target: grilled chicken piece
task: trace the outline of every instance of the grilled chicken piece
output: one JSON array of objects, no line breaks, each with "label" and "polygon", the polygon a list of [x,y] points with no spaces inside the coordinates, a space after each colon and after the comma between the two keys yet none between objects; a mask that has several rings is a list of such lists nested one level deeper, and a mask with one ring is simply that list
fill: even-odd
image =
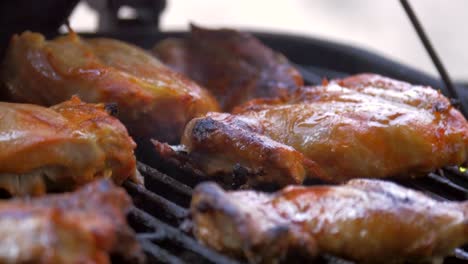
[{"label": "grilled chicken piece", "polygon": [[0,103],[0,187],[13,195],[33,195],[42,194],[47,190],[69,190],[98,178],[111,178],[117,185],[129,178],[137,182],[142,181],[137,177],[136,160],[133,152],[135,144],[128,134],[126,129],[118,120],[107,113],[103,105],[87,104],[75,97],[68,101],[48,108],[28,104]]},{"label": "grilled chicken piece", "polygon": [[92,103],[118,103],[117,116],[126,126],[133,137],[144,139],[150,137],[173,143],[178,142],[186,122],[194,117],[210,111],[218,110],[217,102],[209,93],[181,75],[169,69],[148,53],[134,46],[115,40],[101,38],[93,39],[80,39],[74,32],[47,42],[41,34],[26,32],[12,37],[7,53],[1,77],[7,89],[6,92],[10,100],[49,106],[67,100],[73,95],[78,95],[82,100]]},{"label": "grilled chicken piece", "polygon": [[267,98],[285,95],[303,85],[303,80],[300,74],[288,61],[284,56],[271,50],[250,34],[228,29],[210,30],[191,25],[191,34],[185,39],[167,39],[157,44],[153,50],[156,56],[175,70],[184,74],[206,87],[216,96],[224,111],[229,111],[236,106],[254,98]]},{"label": "grilled chicken piece", "polygon": [[331,254],[364,263],[402,263],[406,261],[420,261],[442,257],[451,254],[455,248],[468,242],[468,202],[442,202],[436,201],[422,194],[386,181],[357,179],[340,186],[316,186],[310,187],[290,186],[274,194],[246,191],[225,192],[214,183],[201,183],[195,190],[191,205],[191,211],[194,223],[194,233],[201,242],[221,252],[235,256],[245,256],[252,263],[277,263],[282,260],[289,260],[290,255],[313,258],[320,254]]},{"label": "grilled chicken piece", "polygon": [[115,187],[110,181],[103,180],[86,185],[74,193],[50,195],[41,198],[29,199],[18,199],[0,202],[0,263],[110,263],[109,254],[116,254],[133,263],[142,263],[144,258],[141,250],[135,239],[134,233],[127,224],[125,214],[131,205],[131,199],[123,189]]},{"label": "grilled chicken piece", "polygon": [[[188,154],[188,160],[208,176],[227,175],[242,176],[245,185],[250,186],[262,183],[275,183],[281,185],[300,183],[308,177],[334,182],[342,182],[352,178],[374,178],[419,176],[447,165],[457,165],[467,161],[468,125],[461,113],[439,92],[428,87],[417,86],[372,74],[364,74],[330,82],[322,86],[304,88],[285,99],[255,100],[235,110],[235,114],[211,113],[193,120],[187,125],[182,142]],[[236,177],[225,177],[224,181],[234,181]]]}]

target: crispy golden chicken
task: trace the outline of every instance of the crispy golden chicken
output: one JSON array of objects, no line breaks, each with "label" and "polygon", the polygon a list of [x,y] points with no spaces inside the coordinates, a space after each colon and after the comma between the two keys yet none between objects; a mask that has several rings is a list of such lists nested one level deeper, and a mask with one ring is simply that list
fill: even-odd
[{"label": "crispy golden chicken", "polygon": [[115,40],[101,38],[93,39],[83,39],[72,33],[47,42],[42,35],[25,31],[22,35],[14,35],[8,48],[1,75],[9,100],[49,106],[67,100],[73,95],[78,95],[82,100],[92,103],[118,103],[118,118],[126,125],[131,135],[137,138],[153,138],[169,142],[178,142],[184,126],[192,118],[210,111],[218,110],[217,102],[209,93],[181,75],[169,69],[148,53],[137,47]]},{"label": "crispy golden chicken", "polygon": [[[287,99],[256,100],[236,109],[233,114],[211,113],[191,121],[187,126],[182,139],[183,146],[188,154],[188,161],[209,176],[240,175],[246,187],[262,183],[275,183],[281,185],[300,183],[308,177],[334,182],[342,182],[352,178],[376,178],[418,176],[447,165],[457,165],[467,161],[468,125],[461,113],[439,92],[428,87],[417,86],[372,74],[363,74],[332,82],[316,87],[307,87],[292,94]],[[239,181],[239,177],[223,177],[223,181]]]},{"label": "crispy golden chicken", "polygon": [[6,190],[12,195],[31,195],[42,194],[47,190],[69,190],[98,178],[110,178],[119,185],[129,178],[136,182],[141,181],[138,177],[134,152],[135,144],[128,134],[126,129],[118,120],[107,113],[104,105],[83,103],[75,97],[68,101],[48,108],[28,104],[0,103],[0,188]]},{"label": "crispy golden chicken", "polygon": [[455,248],[468,242],[468,202],[438,202],[424,195],[389,182],[359,179],[340,186],[315,186],[311,187],[291,186],[272,194],[249,191],[226,192],[214,183],[202,183],[195,190],[191,205],[191,211],[194,223],[194,233],[201,242],[221,252],[235,256],[244,256],[252,263],[277,263],[282,260],[287,262],[292,256],[310,259],[325,253],[364,263],[400,263],[438,258],[451,254]]},{"label": "crispy golden chicken", "polygon": [[303,85],[303,80],[300,74],[288,61],[284,56],[265,46],[251,34],[228,29],[210,30],[191,25],[191,34],[185,39],[167,39],[157,44],[153,50],[156,56],[175,70],[184,74],[206,87],[216,96],[224,111],[229,111],[240,104],[254,98],[267,98],[281,96],[295,90]]},{"label": "crispy golden chicken", "polygon": [[131,205],[131,200],[124,190],[116,187],[109,181],[103,180],[85,186],[73,193],[46,196],[41,198],[29,199],[18,199],[0,202],[0,263],[110,263],[109,254],[116,254],[132,263],[141,263],[145,257],[136,241],[134,233],[127,224],[125,214]]}]

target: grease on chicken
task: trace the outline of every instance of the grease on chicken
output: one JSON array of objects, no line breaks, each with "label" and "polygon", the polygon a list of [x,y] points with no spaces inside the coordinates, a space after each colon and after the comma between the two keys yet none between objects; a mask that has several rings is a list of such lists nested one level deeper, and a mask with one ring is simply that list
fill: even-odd
[{"label": "grease on chicken", "polygon": [[333,182],[342,182],[352,178],[375,178],[420,176],[443,166],[462,164],[467,161],[468,125],[462,114],[439,92],[428,87],[418,86],[371,74],[363,74],[332,82],[316,87],[306,87],[281,99],[257,99],[235,109],[233,114],[213,113],[192,120],[186,127],[182,140],[191,163],[210,177],[234,174],[240,166],[247,175],[244,184],[250,186],[265,182],[283,185],[300,183],[306,178],[316,178]]},{"label": "grease on chicken", "polygon": [[443,257],[452,254],[454,249],[468,242],[468,202],[442,202],[436,201],[418,192],[410,190],[389,182],[362,179],[352,180],[342,186],[314,186],[310,187],[290,186],[278,192],[270,194],[253,191],[240,191],[226,192],[214,183],[201,183],[195,190],[191,205],[191,212],[194,223],[194,234],[201,242],[221,252],[238,257],[245,257],[252,263],[274,263],[291,261],[291,257],[301,257],[302,261],[315,258],[320,254],[331,254],[362,263],[404,263],[413,261],[420,262]]},{"label": "grease on chicken", "polygon": [[137,182],[141,182],[136,169],[136,159],[133,151],[136,145],[129,136],[125,127],[115,118],[109,115],[106,111],[104,105],[83,103],[75,96],[70,100],[49,108],[33,105],[0,102],[0,187],[13,195],[33,195],[42,194],[49,190],[70,190],[98,178],[110,178],[117,184],[122,184],[124,180],[129,179]]}]

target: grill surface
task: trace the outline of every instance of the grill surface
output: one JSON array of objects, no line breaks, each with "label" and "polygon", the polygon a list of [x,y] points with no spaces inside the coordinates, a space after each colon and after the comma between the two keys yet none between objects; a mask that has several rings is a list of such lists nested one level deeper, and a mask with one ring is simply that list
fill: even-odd
[{"label": "grill surface", "polygon": [[[133,197],[135,204],[130,213],[130,223],[138,233],[137,237],[148,257],[149,263],[241,263],[213,251],[196,242],[189,232],[190,224],[185,220],[188,215],[188,206],[192,188],[143,163],[139,163],[138,168],[147,182],[147,189],[127,181],[124,186]],[[468,186],[468,174],[459,172],[458,168],[451,167],[441,170],[437,173],[430,173],[428,177],[414,180],[399,181],[399,183],[408,187],[419,190],[439,200],[465,200],[468,196],[466,186]],[[463,248],[455,250],[455,256],[446,258],[444,263],[466,263],[468,259],[468,254]],[[353,262],[327,255],[321,257],[317,262],[330,264],[349,263]]]},{"label": "grill surface", "polygon": [[[138,239],[142,245],[150,263],[242,263],[242,261],[232,259],[216,252],[198,243],[190,233],[190,223],[186,219],[189,214],[188,209],[193,188],[198,181],[195,175],[152,157],[151,151],[140,151],[139,159],[150,163],[154,168],[143,163],[139,162],[138,169],[144,175],[146,188],[137,185],[127,181],[124,186],[133,197],[135,206],[130,212],[129,221],[138,234]],[[436,199],[443,200],[468,200],[468,173],[460,171],[458,167],[448,167],[427,175],[423,178],[403,180],[397,180],[396,182],[410,188],[419,190]],[[315,67],[306,67],[297,65],[307,83],[312,84],[319,83],[322,75],[332,78],[345,76],[348,74]],[[468,248],[460,248],[455,251],[455,255],[445,259],[443,263],[468,263]],[[325,255],[318,259],[316,263],[343,264],[353,262],[333,256]]]}]

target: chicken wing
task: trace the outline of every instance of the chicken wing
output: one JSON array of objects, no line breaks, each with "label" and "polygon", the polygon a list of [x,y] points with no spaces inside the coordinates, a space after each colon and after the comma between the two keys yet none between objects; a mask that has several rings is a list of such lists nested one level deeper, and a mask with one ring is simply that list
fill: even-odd
[{"label": "chicken wing", "polygon": [[202,183],[195,190],[191,205],[191,212],[194,223],[194,234],[201,242],[221,252],[235,256],[244,256],[252,263],[277,263],[282,260],[289,260],[293,256],[309,259],[325,253],[339,256],[362,263],[402,263],[413,260],[420,261],[443,257],[452,253],[455,248],[468,242],[468,202],[438,202],[415,191],[410,190],[389,182],[359,179],[340,186],[315,186],[311,187],[291,186],[273,194],[262,193],[254,191],[244,191],[226,192],[214,183]]},{"label": "chicken wing", "polygon": [[115,40],[101,38],[93,39],[83,39],[72,33],[47,42],[41,34],[26,32],[12,37],[7,53],[1,77],[5,85],[7,94],[10,100],[49,106],[67,100],[73,95],[78,95],[82,100],[92,103],[118,103],[117,117],[125,124],[132,136],[145,139],[150,137],[169,142],[178,142],[186,122],[194,117],[210,111],[218,110],[217,102],[209,93],[181,75],[170,70],[148,53],[134,46]]},{"label": "chicken wing", "polygon": [[[336,182],[342,182],[352,178],[374,178],[418,176],[447,165],[458,165],[468,160],[468,125],[462,114],[439,92],[428,87],[417,86],[372,74],[364,74],[330,82],[318,87],[308,87],[297,91],[285,99],[255,100],[234,110],[234,114],[214,113],[192,120],[187,126],[181,142],[188,153],[188,160],[209,176],[244,174],[245,184],[274,183],[281,185],[300,183],[307,177]],[[226,182],[234,177],[223,177]]]},{"label": "chicken wing", "polygon": [[128,178],[137,181],[141,181],[138,177],[134,152],[135,144],[128,134],[126,129],[118,120],[107,113],[103,105],[85,104],[75,97],[68,101],[48,108],[28,104],[0,103],[0,187],[13,195],[42,194],[47,190],[69,190],[98,178],[111,178],[115,183],[120,184]]},{"label": "chicken wing", "polygon": [[209,89],[216,96],[224,111],[229,111],[236,106],[254,98],[267,98],[280,96],[292,91],[303,85],[303,81],[301,75],[288,61],[284,56],[271,50],[250,34],[228,29],[212,30],[205,29],[192,25],[190,35],[185,39],[167,39],[157,44],[153,50],[157,57],[177,71],[183,73]]},{"label": "chicken wing", "polygon": [[132,263],[143,263],[144,256],[136,241],[134,233],[127,224],[125,214],[131,205],[131,200],[124,190],[114,186],[108,181],[103,180],[85,186],[73,193],[46,196],[42,198],[28,199],[20,199],[0,202],[0,263],[110,263],[109,254],[116,254]]}]

